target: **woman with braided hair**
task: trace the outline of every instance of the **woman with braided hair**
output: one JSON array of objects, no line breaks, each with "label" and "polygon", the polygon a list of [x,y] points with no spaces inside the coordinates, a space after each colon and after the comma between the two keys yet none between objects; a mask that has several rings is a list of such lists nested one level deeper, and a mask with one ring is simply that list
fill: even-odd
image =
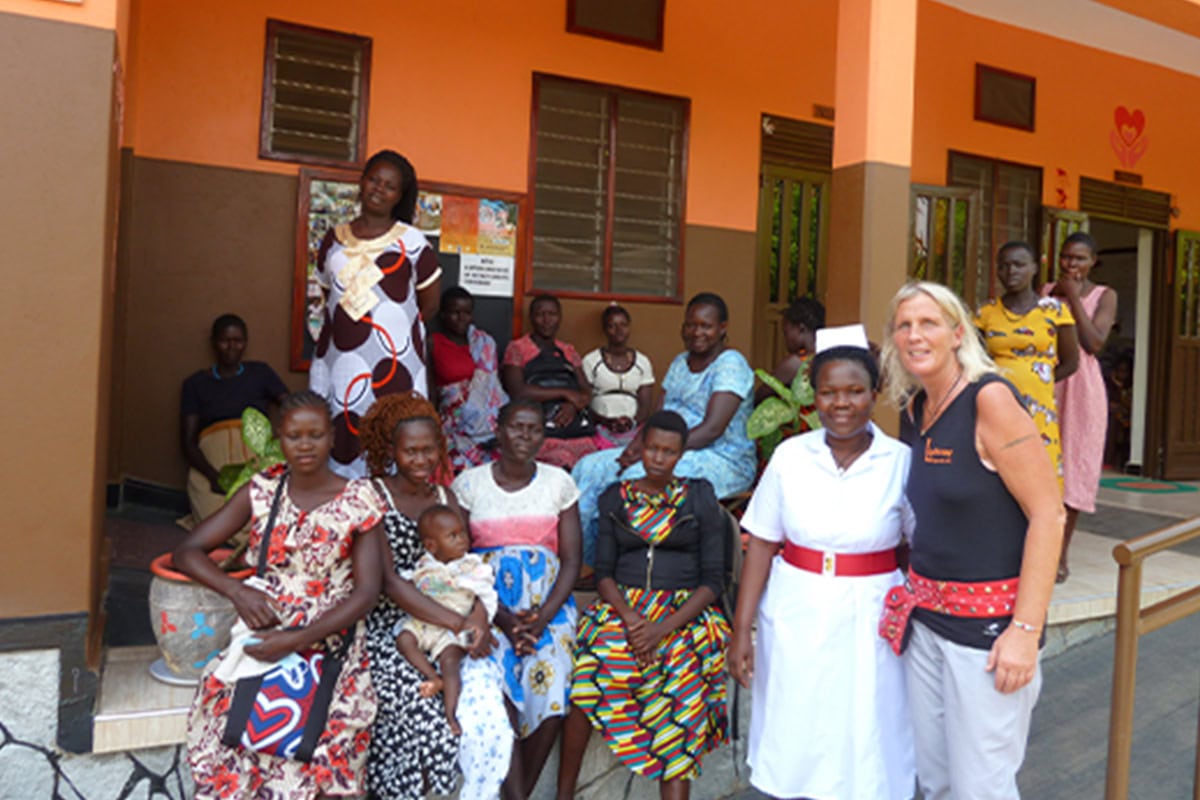
[{"label": "woman with braided hair", "polygon": [[[423,552],[416,521],[425,510],[440,503],[459,511],[454,494],[437,483],[437,476],[448,476],[446,445],[436,408],[416,392],[408,392],[379,398],[362,420],[360,436],[374,485],[386,504],[383,522],[387,545],[382,549],[384,595],[366,619],[372,675],[379,694],[379,708],[372,734],[367,783],[374,797],[395,800],[424,797],[427,792],[447,794],[454,790],[459,769],[464,775],[462,798],[494,798],[507,771],[513,737],[504,706],[499,668],[491,659],[483,658],[490,651],[492,639],[486,612],[478,602],[468,615],[459,615],[425,596],[407,579]],[[469,631],[474,645],[461,667],[462,689],[457,714],[463,732],[460,738],[451,733],[440,695],[422,697],[418,688],[425,679],[398,651],[395,640],[401,623],[409,616],[457,632]]]}]

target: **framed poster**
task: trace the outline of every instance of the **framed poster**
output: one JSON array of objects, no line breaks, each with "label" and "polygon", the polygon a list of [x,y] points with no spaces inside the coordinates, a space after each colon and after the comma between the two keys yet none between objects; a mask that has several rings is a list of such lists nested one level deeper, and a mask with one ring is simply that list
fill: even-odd
[{"label": "framed poster", "polygon": [[[501,350],[513,334],[514,291],[523,284],[524,243],[521,228],[525,212],[525,194],[434,182],[422,182],[413,223],[429,240],[443,271],[442,286],[462,285],[476,296],[475,324],[491,333]],[[307,371],[324,319],[324,295],[314,276],[321,243],[328,232],[339,223],[351,221],[358,213],[359,174],[356,170],[300,169],[296,227],[296,237],[291,328],[290,368],[294,371]]]}]

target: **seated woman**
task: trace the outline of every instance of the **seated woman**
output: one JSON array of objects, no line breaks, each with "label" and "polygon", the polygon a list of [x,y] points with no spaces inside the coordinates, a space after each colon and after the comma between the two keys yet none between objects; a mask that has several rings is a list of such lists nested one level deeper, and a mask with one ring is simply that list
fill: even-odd
[{"label": "seated woman", "polygon": [[607,345],[595,349],[583,357],[582,366],[583,374],[592,393],[591,410],[603,436],[615,444],[626,445],[635,435],[637,426],[644,422],[651,412],[655,379],[651,359],[628,345],[631,322],[629,312],[620,305],[613,304],[607,307],[602,314],[602,326],[607,339]]},{"label": "seated woman", "polygon": [[[229,599],[254,638],[239,638],[206,666],[188,716],[187,753],[195,784],[195,799],[212,800],[234,796],[299,800],[336,796],[359,796],[366,790],[364,779],[370,725],[376,714],[376,691],[372,683],[362,618],[376,601],[381,585],[379,521],[383,510],[377,493],[367,481],[345,481],[329,468],[334,436],[329,407],[321,396],[305,391],[286,396],[281,404],[280,440],[287,463],[254,476],[214,515],[200,524],[174,552],[174,565],[198,582]],[[311,648],[345,653],[328,705],[328,716],[308,763],[242,745],[223,744],[240,670],[233,665],[246,663],[241,654],[270,663]],[[251,527],[247,560],[258,565],[258,575],[242,583],[221,570],[206,554],[248,523]],[[256,744],[261,748],[277,740],[267,737]]]},{"label": "seated woman", "polygon": [[577,490],[566,471],[534,460],[544,437],[542,407],[537,401],[518,399],[501,408],[497,433],[500,452],[498,461],[464,471],[451,486],[466,514],[473,545],[495,571],[499,605],[494,621],[498,642],[497,658],[505,675],[504,692],[519,740],[503,790],[504,797],[529,797],[558,734],[566,708],[577,612],[571,593],[580,569],[580,541]]},{"label": "seated woman", "polygon": [[733,636],[728,655],[731,675],[744,687],[753,688],[748,757],[752,785],[769,796],[831,798],[842,800],[906,800],[912,796],[915,768],[902,661],[876,633],[884,596],[901,578],[895,548],[916,524],[904,492],[910,461],[910,449],[882,432],[871,423],[880,377],[861,326],[853,326],[854,346],[821,346],[812,363],[817,409],[823,428],[786,440],[775,450],[741,521],[750,534],[741,576]]},{"label": "seated woman", "polygon": [[242,438],[241,414],[248,407],[253,407],[266,414],[272,404],[278,404],[289,391],[270,366],[262,362],[242,360],[248,341],[247,324],[236,314],[223,314],[212,323],[211,342],[216,364],[192,375],[183,382],[180,410],[183,452],[190,466],[187,487],[192,512],[177,522],[188,530],[217,511],[225,503],[225,493],[217,483],[221,467],[246,461],[253,455],[246,447]]},{"label": "seated woman", "polygon": [[[686,351],[674,358],[664,378],[662,408],[679,413],[690,427],[686,448],[674,471],[680,477],[704,478],[712,484],[718,498],[731,496],[750,488],[756,473],[756,448],[746,435],[746,421],[751,411],[754,374],[743,355],[726,345],[728,317],[727,305],[719,295],[704,292],[692,298],[686,308],[682,336]],[[572,472],[580,491],[580,512],[583,525],[585,563],[591,563],[597,529],[597,501],[602,492],[620,477],[631,480],[645,476],[641,461],[642,441],[636,437],[623,451],[604,451],[582,458]]]},{"label": "seated woman", "polygon": [[545,438],[536,459],[566,469],[571,469],[580,458],[597,450],[595,423],[586,411],[591,399],[581,367],[581,361],[574,347],[555,338],[562,320],[561,303],[551,295],[538,295],[531,301],[529,311],[531,332],[509,343],[503,358],[502,378],[504,387],[513,399],[531,400],[542,404],[545,416]]},{"label": "seated woman", "polygon": [[490,461],[489,444],[493,442],[498,410],[508,399],[499,382],[495,339],[472,324],[474,299],[466,289],[455,286],[446,290],[441,297],[439,316],[441,331],[433,333],[430,339],[431,362],[434,387],[430,396],[436,398],[451,462],[455,472]]},{"label": "seated woman", "polygon": [[[782,314],[782,328],[787,354],[774,369],[773,376],[783,384],[790,387],[797,374],[803,369],[807,369],[813,355],[816,332],[825,326],[825,309],[819,301],[809,297],[801,297],[794,300]],[[757,388],[755,395],[755,403],[775,395],[774,389],[764,383]]]},{"label": "seated woman", "polygon": [[650,417],[643,430],[642,462],[646,476],[612,485],[601,497],[595,571],[599,597],[583,615],[578,631],[569,715],[565,727],[558,785],[558,800],[572,798],[591,728],[599,729],[616,758],[639,775],[659,782],[662,797],[687,798],[691,781],[699,774],[701,757],[727,740],[724,664],[730,626],[714,604],[721,593],[725,572],[726,521],[708,480],[675,478],[674,468],[683,454],[689,432],[682,416],[661,410]]}]

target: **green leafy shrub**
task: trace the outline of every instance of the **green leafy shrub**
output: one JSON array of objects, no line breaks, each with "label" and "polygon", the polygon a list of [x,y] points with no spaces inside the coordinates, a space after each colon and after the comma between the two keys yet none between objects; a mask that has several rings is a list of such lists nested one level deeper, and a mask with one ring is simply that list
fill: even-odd
[{"label": "green leafy shrub", "polygon": [[815,400],[814,390],[809,380],[807,365],[797,371],[789,388],[765,370],[757,369],[756,374],[763,382],[774,390],[777,396],[768,398],[755,408],[748,419],[746,429],[748,437],[758,441],[762,458],[769,460],[776,447],[786,438],[799,430],[802,422],[805,429],[814,430],[821,427],[817,413],[812,407]]},{"label": "green leafy shrub", "polygon": [[275,437],[270,420],[263,413],[252,407],[247,407],[242,414],[242,438],[247,447],[254,455],[248,460],[241,463],[226,465],[219,472],[218,483],[225,492],[227,499],[252,478],[255,474],[284,461],[284,456],[279,440]]}]

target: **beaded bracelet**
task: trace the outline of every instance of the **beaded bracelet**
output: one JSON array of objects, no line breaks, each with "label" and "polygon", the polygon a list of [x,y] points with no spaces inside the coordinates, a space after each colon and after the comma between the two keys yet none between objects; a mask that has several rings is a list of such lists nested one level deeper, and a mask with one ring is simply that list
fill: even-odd
[{"label": "beaded bracelet", "polygon": [[1010,624],[1019,629],[1031,633],[1038,633],[1041,629],[1038,627],[1028,623],[1013,619]]}]

